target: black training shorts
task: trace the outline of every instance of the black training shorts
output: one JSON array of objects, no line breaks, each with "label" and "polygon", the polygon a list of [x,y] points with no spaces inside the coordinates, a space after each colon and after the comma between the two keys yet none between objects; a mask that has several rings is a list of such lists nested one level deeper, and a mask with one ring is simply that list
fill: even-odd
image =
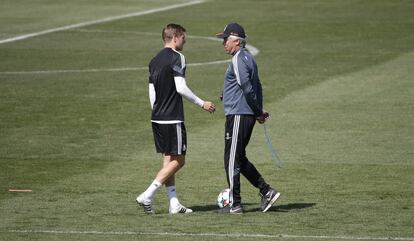
[{"label": "black training shorts", "polygon": [[156,151],[165,155],[185,155],[186,153],[187,144],[186,131],[184,123],[165,124],[161,124],[152,122],[152,126]]}]

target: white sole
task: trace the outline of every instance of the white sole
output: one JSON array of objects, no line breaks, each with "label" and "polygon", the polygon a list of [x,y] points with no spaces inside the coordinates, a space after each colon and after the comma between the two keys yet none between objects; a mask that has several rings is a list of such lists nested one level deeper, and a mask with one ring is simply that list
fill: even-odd
[{"label": "white sole", "polygon": [[193,213],[193,210],[192,210],[188,208],[182,207],[185,208],[186,211],[185,212],[181,212],[179,211],[183,208],[179,208],[181,209],[177,211],[171,211],[170,209],[169,213],[172,214],[186,214]]}]

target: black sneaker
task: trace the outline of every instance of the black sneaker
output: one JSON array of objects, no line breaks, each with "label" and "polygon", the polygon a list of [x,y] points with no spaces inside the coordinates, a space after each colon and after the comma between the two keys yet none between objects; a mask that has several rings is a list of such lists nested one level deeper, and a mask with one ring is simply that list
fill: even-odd
[{"label": "black sneaker", "polygon": [[231,213],[229,214],[243,214],[243,210],[241,206],[233,206],[235,207],[231,207],[229,212]]},{"label": "black sneaker", "polygon": [[261,202],[261,210],[262,212],[266,212],[276,201],[280,196],[280,193],[275,190],[271,188],[270,188],[266,195],[263,196],[263,195],[259,193],[260,196],[262,197]]},{"label": "black sneaker", "polygon": [[218,213],[221,214],[242,214],[243,212],[243,210],[241,206],[238,206],[232,207],[229,205],[226,206],[215,211]]}]

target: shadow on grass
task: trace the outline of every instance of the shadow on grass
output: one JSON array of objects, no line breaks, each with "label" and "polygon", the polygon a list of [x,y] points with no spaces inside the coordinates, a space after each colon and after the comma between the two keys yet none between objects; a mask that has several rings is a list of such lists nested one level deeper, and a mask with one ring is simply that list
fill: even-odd
[{"label": "shadow on grass", "polygon": [[209,212],[213,211],[215,212],[219,210],[219,207],[216,205],[205,205],[203,206],[192,206],[188,208],[192,209],[195,212]]},{"label": "shadow on grass", "polygon": [[[221,209],[216,205],[205,205],[203,206],[194,206],[188,207],[191,209],[195,212],[211,212],[220,213],[224,213],[229,212],[224,210],[227,208]],[[257,204],[248,203],[244,203],[243,206],[246,207],[246,206],[257,205]],[[250,210],[248,207],[247,209],[243,208],[245,209],[245,212],[250,212]]]},{"label": "shadow on grass", "polygon": [[289,203],[291,204],[280,205],[276,205],[270,208],[268,211],[279,212],[288,212],[294,210],[298,210],[302,209],[311,208],[317,204],[315,203]]},{"label": "shadow on grass", "polygon": [[[291,204],[280,205],[276,205],[270,208],[267,212],[287,212],[295,210],[298,210],[315,207],[316,203],[289,203]],[[211,212],[224,213],[222,212],[221,212],[217,205],[206,205],[202,206],[194,206],[188,207],[194,210],[196,212]],[[257,203],[244,203],[243,206],[244,212],[258,212],[260,211]],[[255,206],[255,208],[251,207]]]}]

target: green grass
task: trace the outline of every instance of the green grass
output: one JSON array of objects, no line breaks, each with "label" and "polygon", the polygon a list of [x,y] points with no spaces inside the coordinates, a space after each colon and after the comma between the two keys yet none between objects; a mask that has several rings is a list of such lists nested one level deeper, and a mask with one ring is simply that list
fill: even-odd
[{"label": "green grass", "polygon": [[60,0],[52,1],[48,0],[32,1],[28,2],[8,0],[2,0],[0,12],[0,27],[1,31],[0,36],[3,38],[12,37],[18,34],[24,34],[56,28],[77,23],[91,21],[108,17],[128,14],[145,10],[152,8],[163,7],[172,3],[179,3],[190,2],[185,0],[176,0],[172,1],[164,0],[142,0],[138,1],[128,0],[119,0],[115,2],[108,0],[74,0],[68,1]]},{"label": "green grass", "polygon": [[[414,61],[413,2],[408,0],[290,1],[244,1],[235,4],[228,1],[210,1],[189,7],[58,32],[0,45],[0,240],[223,240],[227,239],[252,240],[261,235],[266,239],[308,240],[313,236],[344,240],[404,237],[414,241],[413,171],[414,121]],[[259,198],[255,189],[242,179],[242,196],[246,213],[240,216],[214,214],[216,195],[226,185],[222,161],[224,117],[221,107],[211,115],[190,104],[185,104],[189,148],[186,167],[177,176],[179,199],[197,212],[187,216],[168,215],[167,198],[164,189],[158,193],[154,203],[158,215],[145,216],[134,202],[136,195],[148,186],[161,164],[161,157],[155,153],[149,119],[150,112],[147,90],[147,66],[149,60],[162,46],[159,33],[166,23],[177,22],[185,26],[190,37],[184,51],[188,64],[228,59],[219,42],[190,36],[213,36],[232,20],[244,25],[249,36],[248,42],[260,50],[257,59],[265,95],[265,107],[272,114],[268,124],[273,142],[284,160],[284,169],[277,169],[264,140],[262,125],[257,125],[248,149],[248,154],[267,181],[281,191],[283,198],[267,213],[258,213]],[[24,9],[17,1],[5,1],[0,9],[0,39],[86,21],[164,6],[172,1],[69,1],[59,4],[41,0]],[[188,84],[200,97],[218,102],[226,64],[187,67]],[[138,68],[128,71],[63,72],[59,70],[78,70],[120,68]],[[33,193],[10,193],[11,188],[33,189]],[[27,71],[55,71],[47,73],[9,73]],[[47,233],[41,231],[57,231],[61,233]]]}]

